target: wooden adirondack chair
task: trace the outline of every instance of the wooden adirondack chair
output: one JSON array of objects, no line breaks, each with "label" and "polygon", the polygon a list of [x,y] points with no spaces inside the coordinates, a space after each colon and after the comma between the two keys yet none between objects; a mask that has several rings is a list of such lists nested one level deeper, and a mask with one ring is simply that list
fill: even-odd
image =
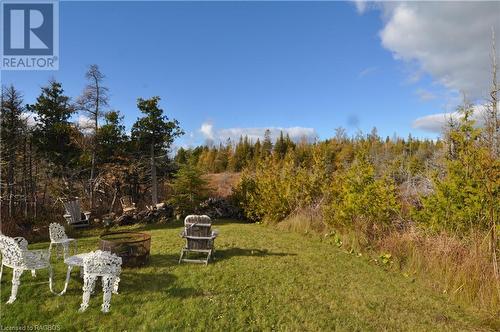
[{"label": "wooden adirondack chair", "polygon": [[90,226],[90,212],[84,211],[82,216],[80,201],[77,197],[75,200],[71,201],[63,202],[64,206],[66,210],[64,217],[67,221],[69,225],[75,227],[75,228],[88,227]]},{"label": "wooden adirondack chair", "polygon": [[[211,218],[205,215],[190,215],[185,218],[185,226],[184,230],[181,234],[182,237],[186,239],[186,245],[181,251],[179,263],[184,262],[201,263],[208,264],[214,253],[215,252],[214,241],[218,234],[216,230],[211,230]],[[206,254],[206,257],[194,259],[188,258],[189,254],[190,253]]]},{"label": "wooden adirondack chair", "polygon": [[122,208],[124,214],[132,213],[136,211],[136,205],[132,200],[131,196],[124,196],[120,198],[120,201]]}]

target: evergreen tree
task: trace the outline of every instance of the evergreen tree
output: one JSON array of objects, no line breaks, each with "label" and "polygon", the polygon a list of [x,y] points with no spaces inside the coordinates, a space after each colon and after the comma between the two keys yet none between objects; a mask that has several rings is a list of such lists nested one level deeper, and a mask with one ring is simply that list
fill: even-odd
[{"label": "evergreen tree", "polygon": [[434,190],[432,194],[422,198],[423,208],[416,213],[415,218],[435,230],[443,230],[452,231],[462,235],[474,229],[481,229],[486,230],[488,226],[487,213],[487,204],[493,204],[498,211],[500,205],[496,199],[496,203],[489,200],[484,185],[487,179],[482,162],[485,158],[487,153],[480,145],[481,129],[477,127],[471,117],[473,110],[472,105],[466,104],[458,109],[462,117],[449,128],[447,135],[448,146],[444,174],[436,173],[434,177]]},{"label": "evergreen tree", "polygon": [[271,139],[271,133],[269,129],[266,129],[264,136],[264,140],[263,141],[261,150],[261,154],[263,157],[267,157],[270,156],[273,149],[273,145]]},{"label": "evergreen tree", "polygon": [[201,202],[207,198],[209,193],[209,189],[206,181],[202,177],[201,172],[196,167],[186,164],[181,166],[175,177],[175,178],[170,186],[172,190],[172,197],[167,202],[168,204],[173,206],[177,214],[183,217],[189,214],[196,213]]},{"label": "evergreen tree", "polygon": [[47,86],[42,88],[42,91],[35,104],[27,106],[28,110],[35,114],[35,119],[37,123],[34,129],[33,136],[35,145],[44,158],[55,166],[54,173],[65,177],[78,166],[81,149],[76,142],[76,137],[80,134],[77,130],[69,121],[71,115],[75,112],[75,108],[70,104],[70,98],[64,95],[64,91],[61,84],[52,80]]},{"label": "evergreen tree", "polygon": [[[284,158],[286,154],[288,149],[288,145],[287,140],[285,140],[283,133],[281,130],[280,135],[276,142],[274,146],[274,152],[277,157],[281,159],[283,159]],[[290,141],[289,136],[288,139]]]},{"label": "evergreen tree", "polygon": [[[18,152],[23,143],[23,137],[25,136],[26,126],[23,116],[24,109],[22,95],[13,85],[6,88],[2,87],[1,96],[0,133],[1,131],[0,146],[0,161],[6,162],[6,178],[6,191],[5,196],[9,201],[9,215],[12,215],[13,210],[12,203],[12,198],[15,194],[15,172],[17,164],[17,159]],[[0,196],[4,196],[2,192],[0,192]],[[1,163],[0,167],[5,167]]]},{"label": "evergreen tree", "polygon": [[188,162],[189,154],[187,150],[182,147],[180,147],[177,151],[176,155],[174,158],[174,160],[177,164],[182,165],[186,164]]},{"label": "evergreen tree", "polygon": [[110,111],[105,114],[105,123],[98,129],[96,138],[99,143],[97,147],[97,159],[101,165],[102,164],[113,162],[122,162],[127,156],[127,148],[128,138],[125,132],[125,127],[122,122],[123,120],[123,116],[121,116],[119,111]]},{"label": "evergreen tree", "polygon": [[152,201],[154,205],[158,203],[157,163],[157,156],[164,163],[168,162],[168,151],[175,138],[184,134],[180,127],[177,120],[170,120],[164,114],[162,109],[158,105],[160,98],[156,96],[149,99],[145,99],[139,98],[137,102],[137,106],[143,116],[136,121],[132,128],[132,139],[138,152],[143,155],[149,155],[151,171]]}]

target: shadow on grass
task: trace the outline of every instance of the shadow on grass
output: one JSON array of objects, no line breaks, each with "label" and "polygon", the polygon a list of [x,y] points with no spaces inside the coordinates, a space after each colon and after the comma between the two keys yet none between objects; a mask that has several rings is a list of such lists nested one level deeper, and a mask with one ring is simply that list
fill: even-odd
[{"label": "shadow on grass", "polygon": [[136,293],[155,292],[164,292],[166,288],[175,282],[177,278],[167,271],[156,271],[152,272],[150,271],[142,273],[134,272],[139,270],[130,269],[125,271],[121,277],[119,288],[119,291],[125,293]]},{"label": "shadow on grass", "polygon": [[269,250],[255,249],[230,248],[228,249],[216,249],[215,256],[215,260],[218,261],[229,259],[232,257],[240,256],[255,257],[278,256],[297,256],[293,253],[286,253],[270,252]]},{"label": "shadow on grass", "polygon": [[179,248],[179,253],[173,254],[155,254],[150,256],[150,259],[147,266],[154,267],[164,267],[177,266],[178,264],[180,254],[180,250]]},{"label": "shadow on grass", "polygon": [[[132,226],[115,227],[120,229],[124,228],[128,228],[132,229],[136,231],[142,231],[164,229],[172,229],[179,228],[184,226],[183,220],[177,220],[171,219],[164,223],[140,224],[130,225]],[[227,225],[234,224],[250,224],[244,220],[226,219],[212,219],[212,226],[214,227]]]}]

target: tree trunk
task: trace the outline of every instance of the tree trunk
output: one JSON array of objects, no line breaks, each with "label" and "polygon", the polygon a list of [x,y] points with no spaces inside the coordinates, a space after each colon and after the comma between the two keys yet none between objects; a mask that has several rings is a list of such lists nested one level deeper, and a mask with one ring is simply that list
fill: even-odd
[{"label": "tree trunk", "polygon": [[154,151],[154,144],[151,144],[150,150],[151,164],[151,171],[152,191],[152,203],[154,207],[158,202],[157,178]]},{"label": "tree trunk", "polygon": [[96,153],[98,141],[97,143],[98,122],[99,112],[100,102],[99,104],[100,98],[100,91],[99,80],[94,76],[96,91],[96,95],[94,115],[94,127],[95,131],[94,132],[92,152],[91,163],[91,171],[89,184],[90,186],[89,190],[90,206],[90,210],[92,210],[94,206],[94,184],[96,165]]}]

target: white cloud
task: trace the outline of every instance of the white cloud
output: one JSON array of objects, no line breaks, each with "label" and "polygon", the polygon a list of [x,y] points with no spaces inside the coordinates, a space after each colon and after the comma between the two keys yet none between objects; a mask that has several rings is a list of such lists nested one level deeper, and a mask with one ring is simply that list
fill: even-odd
[{"label": "white cloud", "polygon": [[464,91],[471,100],[486,97],[490,83],[491,28],[495,28],[496,36],[500,36],[500,2],[385,2],[380,4],[385,20],[385,25],[380,34],[382,45],[393,52],[395,59],[401,60],[412,65],[416,64],[418,69],[428,73],[437,81],[447,88],[455,92]]},{"label": "white cloud", "polygon": [[313,141],[318,137],[316,130],[313,128],[297,127],[265,127],[243,128],[235,127],[237,128],[226,128],[215,130],[212,123],[203,123],[200,129],[200,131],[207,142],[225,142],[229,139],[233,142],[237,142],[242,137],[248,137],[248,139],[254,142],[258,139],[263,140],[266,130],[269,128],[271,140],[274,141],[279,137],[282,131],[284,135],[288,134],[291,139],[295,141],[299,141],[306,138],[309,141]]},{"label": "white cloud", "polygon": [[213,128],[213,124],[209,122],[206,122],[201,125],[200,131],[205,138],[208,139],[213,140],[214,138]]},{"label": "white cloud", "polygon": [[416,90],[415,93],[419,98],[422,101],[427,101],[432,100],[437,98],[437,97],[434,93],[430,91],[425,89],[420,88]]},{"label": "white cloud", "polygon": [[81,129],[84,134],[89,134],[93,132],[94,125],[93,120],[88,117],[88,116],[81,114],[80,114],[76,120],[76,122],[75,124]]},{"label": "white cloud", "polygon": [[356,9],[359,14],[363,14],[367,10],[367,6],[368,2],[364,0],[354,0],[354,3],[356,7]]},{"label": "white cloud", "polygon": [[378,67],[374,66],[370,67],[368,67],[359,72],[358,77],[358,78],[362,78],[368,75],[377,71],[378,69]]},{"label": "white cloud", "polygon": [[35,118],[35,113],[31,112],[26,112],[22,114],[23,120],[25,120],[28,127],[33,127],[37,124],[39,123]]},{"label": "white cloud", "polygon": [[[448,113],[439,113],[426,116],[419,118],[414,121],[412,125],[414,128],[429,132],[436,133],[442,133],[451,120],[455,121],[459,119],[462,115],[457,112],[450,112]],[[473,111],[472,117],[476,122],[477,125],[483,125],[486,113],[486,109],[484,106],[476,105]]]}]

